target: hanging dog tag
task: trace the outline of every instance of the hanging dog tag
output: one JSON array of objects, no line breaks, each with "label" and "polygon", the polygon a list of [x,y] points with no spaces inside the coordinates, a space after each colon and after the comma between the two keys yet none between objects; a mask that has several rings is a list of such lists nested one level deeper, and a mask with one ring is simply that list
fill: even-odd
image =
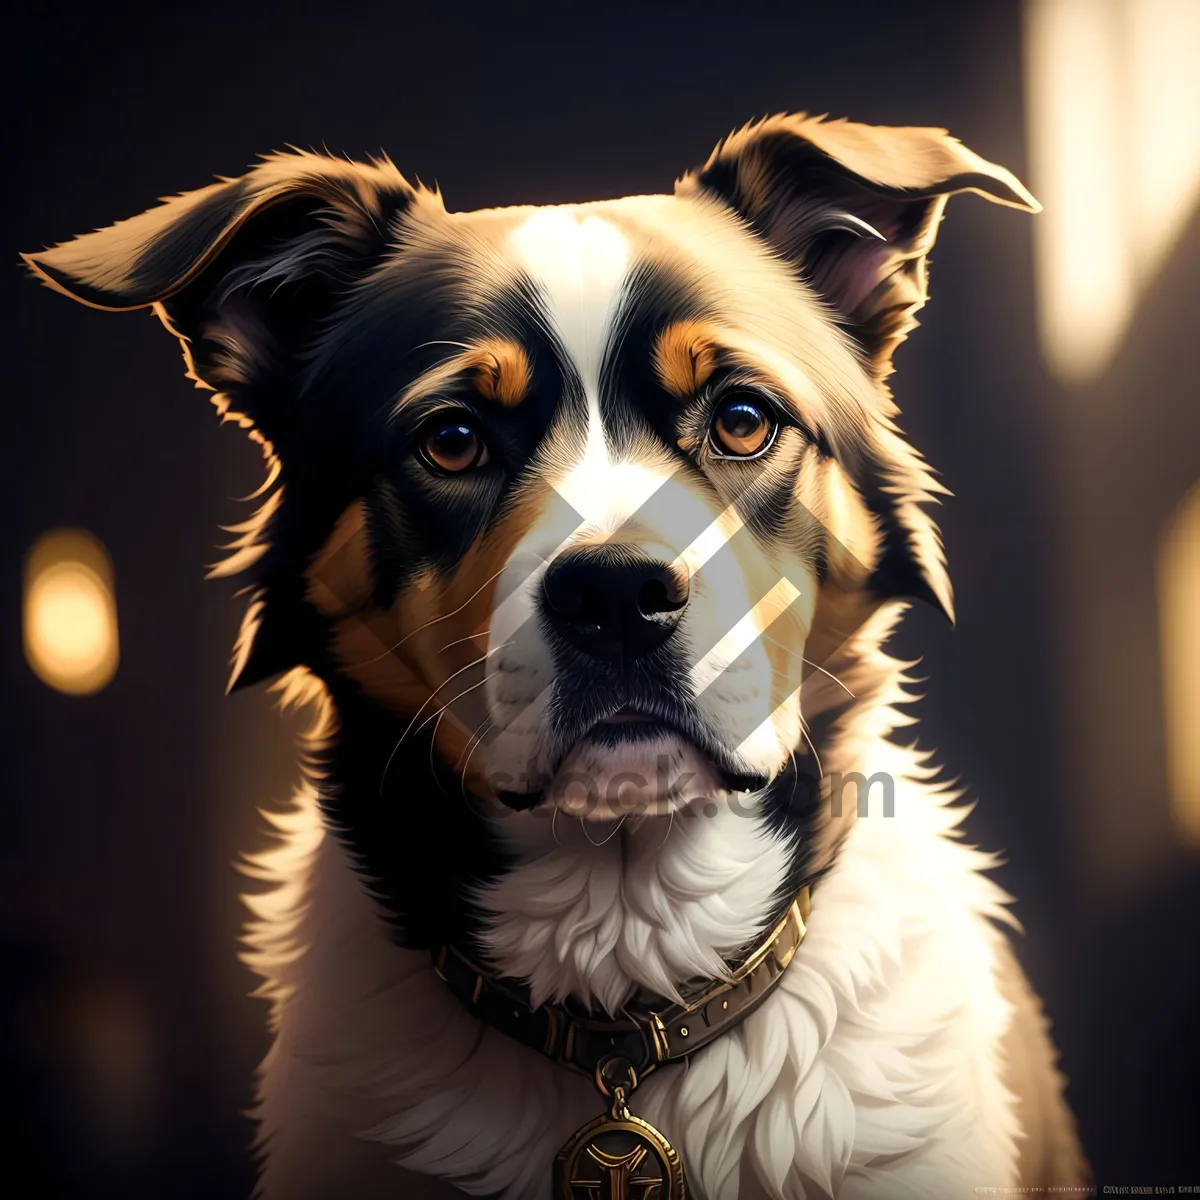
[{"label": "hanging dog tag", "polygon": [[616,1060],[626,1075],[626,1081],[609,1088],[606,1075],[613,1064],[606,1064],[597,1071],[597,1082],[605,1096],[611,1096],[611,1110],[580,1128],[564,1146],[554,1162],[554,1200],[686,1200],[685,1178],[680,1156],[664,1135],[649,1123],[629,1113],[627,1096],[636,1086],[636,1076],[627,1062]]}]

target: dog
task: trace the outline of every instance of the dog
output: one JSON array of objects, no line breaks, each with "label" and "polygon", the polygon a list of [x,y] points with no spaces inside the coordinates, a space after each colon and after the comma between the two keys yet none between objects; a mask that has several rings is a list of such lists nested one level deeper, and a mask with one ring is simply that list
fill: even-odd
[{"label": "dog", "polygon": [[936,128],[870,126],[802,115],[771,116],[734,132],[667,194],[574,205],[454,212],[383,158],[363,163],[294,151],[24,260],[46,285],[100,310],[152,309],[182,345],[189,378],[263,447],[266,498],[215,573],[245,580],[249,604],[233,658],[231,688],[273,679],[285,703],[313,706],[302,786],[246,869],[270,888],[251,896],[246,961],[261,978],[275,1036],[258,1083],[259,1194],[269,1200],[394,1196],[806,1198],[971,1196],[976,1188],[1082,1187],[1088,1179],[1043,1013],[1002,932],[1010,899],[985,874],[995,860],[958,840],[963,810],[923,753],[898,741],[909,679],[883,643],[913,601],[952,614],[952,592],[930,504],[945,491],[900,431],[888,382],[894,353],[926,299],[927,259],[949,195],[968,191],[1031,213],[1040,206],[1017,179]]}]

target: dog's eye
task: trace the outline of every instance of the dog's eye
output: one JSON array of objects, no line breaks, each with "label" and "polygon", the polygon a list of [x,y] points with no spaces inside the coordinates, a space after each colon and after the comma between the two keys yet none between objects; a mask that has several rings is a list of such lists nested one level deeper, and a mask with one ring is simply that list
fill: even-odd
[{"label": "dog's eye", "polygon": [[444,473],[457,474],[486,464],[489,458],[486,443],[465,417],[456,416],[437,421],[429,428],[420,444],[420,454],[429,466]]},{"label": "dog's eye", "polygon": [[713,417],[710,436],[715,454],[720,457],[746,458],[755,456],[769,447],[777,431],[777,424],[767,405],[754,393],[740,392],[729,396],[721,401]]}]

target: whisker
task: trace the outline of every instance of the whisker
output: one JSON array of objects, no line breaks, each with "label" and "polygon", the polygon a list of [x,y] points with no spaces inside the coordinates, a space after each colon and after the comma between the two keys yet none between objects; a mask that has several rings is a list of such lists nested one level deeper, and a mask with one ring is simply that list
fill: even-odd
[{"label": "whisker", "polygon": [[582,831],[586,840],[594,847],[598,848],[605,845],[620,832],[627,814],[623,814],[617,824],[615,829],[605,838],[599,842],[593,841],[587,831],[587,827],[583,817],[579,818]]},{"label": "whisker", "polygon": [[[388,772],[397,752],[412,730],[414,725],[428,705],[451,680],[465,671],[484,662],[491,654],[513,644],[509,642],[496,647],[453,673],[434,690],[413,716],[408,725],[400,736],[388,757],[381,778],[379,796],[382,797]],[[462,692],[437,710],[443,712],[466,692]],[[486,682],[487,674],[480,683]],[[433,714],[428,719],[435,719]],[[422,723],[422,729],[427,722]],[[472,687],[481,686],[477,684]]]},{"label": "whisker", "polygon": [[842,680],[822,666],[806,658],[802,658],[802,662],[821,672],[843,689],[852,699],[857,697]]},{"label": "whisker", "polygon": [[463,603],[453,610],[434,618],[415,628],[406,634],[390,647],[373,657],[354,665],[358,667],[369,665],[393,653],[409,639],[419,633],[457,614],[467,607],[477,596],[505,570],[505,565],[501,567],[479,586]]},{"label": "whisker", "polygon": [[402,742],[412,730],[413,726],[427,706],[449,682],[466,671],[478,665],[497,652],[512,645],[512,641],[494,647],[452,673],[436,687],[427,699],[416,712],[400,738]]},{"label": "whisker", "polygon": [[[647,807],[639,811],[634,817],[631,826],[631,834],[636,834],[644,823],[654,815],[655,815],[651,808]],[[655,804],[657,805],[658,801],[656,797]]]},{"label": "whisker", "polygon": [[658,849],[661,850],[666,844],[673,830],[674,818],[676,810],[674,803],[671,803],[668,816],[668,826]]},{"label": "whisker", "polygon": [[487,729],[483,728],[486,722],[489,728],[493,719],[489,714],[485,714],[478,724],[468,740],[466,751],[467,758],[463,765],[463,770],[460,774],[460,796],[466,803],[467,797],[465,783],[465,772],[469,762],[470,756],[473,752],[476,737],[480,735],[481,731],[486,735]]},{"label": "whisker", "polygon": [[471,757],[481,744],[483,739],[494,723],[494,718],[488,715],[480,724],[468,745],[468,752],[460,776],[460,791],[465,802],[466,799],[466,778]]},{"label": "whisker", "polygon": [[[436,741],[437,730],[442,718],[450,706],[454,702],[453,700],[439,710],[430,741],[430,760],[431,770],[434,770],[433,757]],[[473,753],[472,744],[476,736],[480,734],[480,727],[487,721],[489,729],[493,718],[485,717],[476,728],[476,729],[468,743],[468,755],[467,764],[469,764],[470,753]],[[462,798],[466,801],[465,784],[460,776],[460,790]],[[437,779],[438,785],[443,795],[450,795],[442,785],[440,779]],[[484,728],[481,733],[485,736],[488,730]],[[466,764],[464,764],[464,773],[465,769]]]},{"label": "whisker", "polygon": [[441,654],[449,649],[461,644],[468,642],[480,637],[485,637],[487,632],[485,629],[478,632],[470,634],[462,638],[453,641],[440,648],[436,653]]},{"label": "whisker", "polygon": [[[489,680],[485,674],[485,678],[480,680],[459,692],[436,711],[428,716],[414,732],[419,733],[430,721],[440,717],[456,702],[471,692],[484,685]],[[481,660],[476,660],[475,666]]]},{"label": "whisker", "polygon": [[838,685],[853,699],[857,697],[840,678],[819,664],[806,658],[800,653],[764,633],[759,635],[762,640],[769,642],[793,657],[797,657],[804,663],[825,675]]}]

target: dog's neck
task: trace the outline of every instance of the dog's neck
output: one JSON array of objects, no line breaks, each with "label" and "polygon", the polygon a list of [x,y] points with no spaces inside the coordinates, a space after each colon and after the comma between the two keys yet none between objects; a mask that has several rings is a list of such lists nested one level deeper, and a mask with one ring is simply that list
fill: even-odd
[{"label": "dog's neck", "polygon": [[689,808],[671,818],[627,819],[619,829],[562,816],[542,818],[524,816],[497,822],[498,831],[513,853],[513,867],[475,891],[482,922],[478,938],[489,960],[503,974],[528,981],[533,1003],[574,998],[616,1015],[637,988],[677,1001],[682,981],[723,978],[729,960],[774,923],[795,855],[791,835],[772,829],[759,804],[735,808],[723,803],[705,811]]},{"label": "dog's neck", "polygon": [[674,1001],[685,982],[723,977],[730,961],[774,924],[801,884],[827,871],[854,816],[853,806],[835,820],[824,784],[833,773],[870,769],[849,729],[886,736],[895,720],[890,705],[903,698],[900,666],[877,649],[895,615],[847,641],[825,668],[843,682],[817,686],[810,724],[811,747],[803,748],[766,793],[677,814],[672,818],[628,819],[618,827],[552,814],[494,812],[464,794],[460,780],[440,766],[427,742],[401,740],[403,726],[335,681],[329,686],[336,715],[314,756],[323,810],[370,887],[395,919],[397,939],[407,946],[428,948],[449,942],[474,951],[499,974],[527,981],[533,1002],[573,999],[615,1015],[639,989]]}]

